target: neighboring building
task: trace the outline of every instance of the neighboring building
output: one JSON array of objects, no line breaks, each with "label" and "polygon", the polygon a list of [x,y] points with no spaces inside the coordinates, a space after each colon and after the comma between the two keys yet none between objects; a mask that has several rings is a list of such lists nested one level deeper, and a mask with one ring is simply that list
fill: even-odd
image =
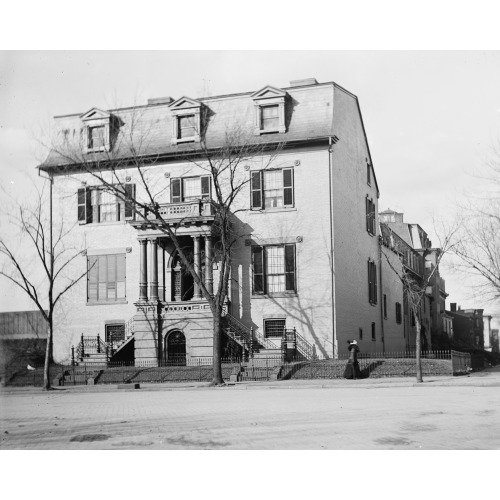
[{"label": "neighboring building", "polygon": [[485,345],[484,336],[484,332],[483,309],[466,309],[462,310],[456,303],[450,303],[450,311],[446,313],[453,317],[453,337],[455,346],[461,348],[474,349],[483,350]]},{"label": "neighboring building", "polygon": [[492,341],[491,342],[492,352],[496,353],[500,353],[499,334],[499,330],[497,329],[492,329],[491,332],[491,337]]},{"label": "neighboring building", "polygon": [[[423,346],[430,348],[441,348],[447,346],[449,334],[444,327],[449,328],[449,319],[445,315],[447,293],[445,287],[445,281],[440,275],[439,268],[435,269],[438,264],[441,249],[432,247],[432,244],[426,232],[417,224],[404,223],[404,214],[389,210],[379,213],[381,225],[386,227],[390,232],[398,237],[396,245],[397,249],[402,255],[403,261],[407,269],[413,269],[415,276],[419,276],[423,283],[424,276],[431,275],[427,289],[422,301],[421,315],[423,326],[422,332]],[[408,348],[414,346],[414,320],[410,317],[409,324],[405,325],[405,331],[409,332],[407,343]]]},{"label": "neighboring building", "polygon": [[6,312],[0,313],[0,339],[18,340],[19,339],[44,339],[47,337],[48,329],[47,323],[40,311],[37,310],[33,311],[26,311]]},{"label": "neighboring building", "polygon": [[[65,148],[80,145],[87,160],[124,161],[131,156],[121,137],[133,137],[143,166],[140,172],[132,164],[117,171],[117,180],[137,199],[146,199],[141,172],[147,176],[168,223],[176,227],[177,234],[203,275],[208,290],[219,283],[218,266],[206,266],[217,242],[211,199],[213,183],[204,166],[199,144],[201,130],[211,148],[223,145],[226,131],[237,127],[258,144],[286,143],[269,168],[263,169],[269,158],[266,154],[240,167],[250,182],[240,194],[236,208],[240,232],[248,234],[234,251],[226,329],[239,328],[252,334],[259,356],[278,351],[285,328],[297,332],[297,355],[330,357],[347,350],[347,339],[357,339],[363,353],[401,349],[412,343],[404,338],[402,288],[380,283],[389,275],[380,261],[377,214],[379,191],[357,98],[335,83],[318,83],[312,79],[292,82],[290,88],[265,87],[255,92],[192,99],[187,97],[151,99],[147,105],[105,111],[94,108],[85,113],[55,117],[55,127]],[[94,177],[79,164],[53,151],[39,169],[54,176],[55,221],[61,214],[68,225],[78,223],[72,233],[73,245],[86,245],[86,252],[71,269],[76,275],[89,268],[88,277],[65,294],[55,321],[55,359],[68,359],[72,346],[84,346],[85,337],[99,338],[117,349],[115,356],[124,353],[138,361],[189,360],[212,357],[212,317],[209,307],[181,262],[172,242],[145,217],[136,217],[133,211],[99,186]]]},{"label": "neighboring building", "polygon": [[483,315],[483,323],[484,329],[483,333],[484,345],[484,350],[487,351],[492,352],[492,344],[493,340],[492,333],[492,327],[491,322],[493,318],[493,316],[489,315]]}]

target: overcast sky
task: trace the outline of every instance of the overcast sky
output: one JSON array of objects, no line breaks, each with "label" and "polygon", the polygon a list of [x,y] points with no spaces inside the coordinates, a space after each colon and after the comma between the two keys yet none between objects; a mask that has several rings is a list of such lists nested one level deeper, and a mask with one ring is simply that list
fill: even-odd
[{"label": "overcast sky", "polygon": [[[406,221],[420,224],[429,233],[434,244],[439,244],[433,229],[433,219],[451,219],[456,211],[456,203],[471,186],[480,189],[482,181],[474,176],[483,166],[499,136],[500,124],[500,52],[484,51],[398,51],[242,51],[48,52],[0,52],[0,165],[2,186],[15,195],[22,193],[26,175],[32,175],[42,153],[35,139],[54,115],[84,112],[95,106],[101,108],[145,104],[148,98],[164,96],[180,97],[184,95],[195,97],[257,90],[267,84],[286,88],[291,80],[314,77],[320,82],[334,81],[356,95],[359,100],[380,190],[379,209],[389,208],[404,212]],[[459,276],[446,269],[442,271],[450,294],[447,304],[457,302],[464,307],[484,307]],[[2,283],[0,310],[17,310],[34,308],[20,295],[14,294]]]}]

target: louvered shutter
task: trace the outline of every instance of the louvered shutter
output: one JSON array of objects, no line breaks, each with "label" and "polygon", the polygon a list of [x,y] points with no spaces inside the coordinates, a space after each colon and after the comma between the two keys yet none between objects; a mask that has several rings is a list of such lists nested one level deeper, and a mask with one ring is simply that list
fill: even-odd
[{"label": "louvered shutter", "polygon": [[135,188],[136,188],[135,184],[125,184],[124,189],[125,187],[125,192],[127,197],[127,201],[125,203],[125,210],[124,214],[125,216],[125,220],[133,220],[135,217],[134,203],[135,201]]},{"label": "louvered shutter", "polygon": [[88,269],[87,280],[88,284],[87,289],[88,301],[98,301],[98,277],[99,273],[98,258],[95,256],[88,256]]},{"label": "louvered shutter", "polygon": [[86,223],[86,195],[85,197],[86,189],[84,188],[80,188],[82,189],[78,189],[78,221],[81,225]]},{"label": "louvered shutter", "polygon": [[369,209],[369,200],[367,196],[365,199],[366,221],[366,228],[368,232],[370,232],[370,228]]},{"label": "louvered shutter", "polygon": [[171,203],[180,203],[182,200],[182,186],[181,179],[173,179],[172,178],[170,187],[171,191]]},{"label": "louvered shutter", "polygon": [[289,168],[283,170],[283,185],[284,207],[292,207],[294,204],[294,188],[293,169]]},{"label": "louvered shutter", "polygon": [[262,294],[265,292],[264,285],[264,256],[263,247],[257,246],[252,246],[252,260],[253,282],[253,294]]},{"label": "louvered shutter", "polygon": [[118,254],[116,257],[116,281],[117,299],[124,298],[126,297],[126,254]]},{"label": "louvered shutter", "polygon": [[211,180],[210,176],[202,176],[201,179],[201,194],[202,198],[211,198]]},{"label": "louvered shutter", "polygon": [[262,182],[262,173],[260,170],[255,172],[251,172],[251,209],[263,209]]},{"label": "louvered shutter", "polygon": [[285,246],[285,291],[296,291],[295,284],[295,245],[291,244]]},{"label": "louvered shutter", "polygon": [[368,260],[368,284],[369,298],[369,302],[371,303],[373,302],[373,298],[372,294],[373,292],[372,279],[372,269],[371,262],[372,261]]},{"label": "louvered shutter", "polygon": [[378,295],[377,278],[377,268],[375,262],[372,263],[373,269],[373,303],[376,304],[377,304]]}]

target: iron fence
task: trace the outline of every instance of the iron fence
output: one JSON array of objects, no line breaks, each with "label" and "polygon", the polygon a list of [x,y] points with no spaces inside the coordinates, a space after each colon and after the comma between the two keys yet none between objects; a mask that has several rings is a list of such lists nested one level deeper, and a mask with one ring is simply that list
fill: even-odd
[{"label": "iron fence", "polygon": [[[51,384],[61,386],[127,383],[210,382],[213,376],[213,359],[209,357],[191,358],[182,356],[159,362],[155,360],[117,363],[107,362],[64,363],[51,365],[50,370]],[[224,381],[262,381],[284,379],[329,379],[342,377],[348,357],[348,353],[341,353],[336,359],[326,358],[309,360],[299,357],[284,362],[282,356],[271,356],[247,359],[234,357],[222,359],[222,373]],[[361,353],[358,358],[362,377],[396,377],[416,375],[415,351],[410,351],[379,353]],[[471,367],[471,354],[454,351],[429,351],[422,353],[422,371],[424,376],[466,373]],[[6,384],[14,386],[43,386],[43,365],[20,369],[6,378]]]}]

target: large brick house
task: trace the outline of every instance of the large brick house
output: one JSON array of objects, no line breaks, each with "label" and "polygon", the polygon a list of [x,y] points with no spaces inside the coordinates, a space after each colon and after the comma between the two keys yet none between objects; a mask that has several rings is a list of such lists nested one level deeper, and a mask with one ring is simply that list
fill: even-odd
[{"label": "large brick house", "polygon": [[[292,82],[286,89],[267,86],[255,92],[192,99],[188,97],[150,99],[146,105],[104,111],[94,108],[86,113],[54,117],[60,143],[80,144],[87,157],[122,163],[128,153],[120,144],[120,135],[134,138],[143,167],[141,173],[131,164],[113,172],[137,200],[145,196],[143,178],[154,191],[165,221],[172,224],[210,291],[219,281],[218,261],[210,261],[217,239],[211,202],[213,182],[201,163],[200,128],[210,148],[222,145],[227,131],[237,127],[256,143],[285,145],[266,168],[266,153],[241,167],[249,180],[236,201],[238,223],[246,235],[234,249],[225,332],[247,350],[250,337],[256,357],[279,352],[284,331],[294,331],[290,347],[298,357],[331,357],[347,350],[347,339],[357,339],[363,352],[378,352],[405,347],[404,332],[395,312],[402,302],[402,290],[397,280],[389,280],[382,301],[378,225],[378,203],[379,191],[357,97],[333,82],[321,83],[313,79]],[[212,357],[212,318],[210,308],[184,267],[170,239],[111,193],[102,190],[90,172],[68,157],[53,150],[39,168],[54,177],[55,220],[62,215],[67,225],[75,224],[70,243],[86,248],[70,272],[89,270],[88,276],[66,295],[55,320],[55,359],[68,359],[72,346],[77,346],[89,336],[113,346],[115,359],[125,358],[154,363],[175,358],[189,360]]]}]

